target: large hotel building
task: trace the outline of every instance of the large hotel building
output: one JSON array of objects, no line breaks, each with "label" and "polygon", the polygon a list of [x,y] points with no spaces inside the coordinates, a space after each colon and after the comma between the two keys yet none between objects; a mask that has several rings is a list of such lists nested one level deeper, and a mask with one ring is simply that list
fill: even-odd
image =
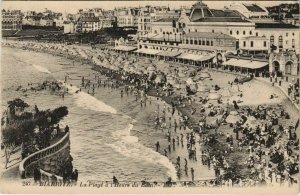
[{"label": "large hotel building", "polygon": [[142,22],[143,26],[138,28],[138,41],[136,53],[140,55],[147,55],[151,57],[196,65],[217,65],[234,68],[246,71],[255,72],[264,70],[277,73],[283,75],[298,75],[299,71],[299,27],[289,24],[274,21],[268,17],[268,11],[264,8],[254,4],[244,4],[240,5],[234,4],[223,10],[211,9],[201,1],[197,1],[190,9],[182,9],[176,12],[167,10],[158,16],[155,20],[151,19],[151,13],[156,14],[149,8],[140,13],[143,18]]}]

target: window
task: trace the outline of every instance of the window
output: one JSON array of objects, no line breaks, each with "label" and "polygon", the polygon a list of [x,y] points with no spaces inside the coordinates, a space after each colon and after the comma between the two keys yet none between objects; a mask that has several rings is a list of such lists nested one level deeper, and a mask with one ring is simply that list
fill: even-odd
[{"label": "window", "polygon": [[252,35],[252,31],[250,31],[249,34]]},{"label": "window", "polygon": [[214,33],[214,30],[212,30],[212,33]]},{"label": "window", "polygon": [[252,40],[250,43],[251,48],[252,47],[254,47],[254,42]]},{"label": "window", "polygon": [[239,31],[236,31],[236,34],[239,35]]},{"label": "window", "polygon": [[279,36],[279,39],[278,44],[279,48],[282,48],[283,46],[283,40],[282,36]]},{"label": "window", "polygon": [[230,35],[232,35],[232,31],[230,31]]},{"label": "window", "polygon": [[286,40],[286,45],[288,45],[288,40]]},{"label": "window", "polygon": [[293,31],[292,36],[294,36],[294,32]]},{"label": "window", "polygon": [[198,43],[198,41],[196,40],[194,40],[194,44],[197,45]]},{"label": "window", "polygon": [[270,44],[273,45],[274,43],[274,38],[273,34],[270,38]]},{"label": "window", "polygon": [[258,36],[258,32],[256,32],[256,36]]},{"label": "window", "polygon": [[201,43],[201,40],[199,40],[199,45],[203,45]]},{"label": "window", "polygon": [[197,29],[195,29],[195,32],[197,32]]},{"label": "window", "polygon": [[188,44],[188,40],[186,40],[186,44]]},{"label": "window", "polygon": [[243,35],[247,34],[245,33],[247,32],[243,31]]},{"label": "window", "polygon": [[295,48],[295,39],[292,39],[292,48]]},{"label": "window", "polygon": [[264,47],[267,47],[267,43],[268,42],[264,41]]},{"label": "window", "polygon": [[211,46],[213,46],[213,41],[211,41]]},{"label": "window", "polygon": [[243,41],[243,47],[246,47],[246,41]]},{"label": "window", "polygon": [[203,39],[202,44],[203,45],[205,45],[205,41]]},{"label": "window", "polygon": [[206,45],[209,46],[210,44],[209,43],[211,42],[207,41],[206,40]]},{"label": "window", "polygon": [[288,31],[286,34],[286,37],[288,37]]},{"label": "window", "polygon": [[190,40],[190,44],[193,44],[193,40]]}]

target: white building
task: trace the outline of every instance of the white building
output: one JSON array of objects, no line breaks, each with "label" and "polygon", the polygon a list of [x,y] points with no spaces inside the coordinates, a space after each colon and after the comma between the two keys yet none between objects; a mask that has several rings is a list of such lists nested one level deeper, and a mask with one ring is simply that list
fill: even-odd
[{"label": "white building", "polygon": [[75,23],[70,21],[65,21],[63,25],[64,29],[64,33],[67,34],[67,33],[71,33],[71,34],[76,32],[75,29],[76,31],[75,27]]},{"label": "white building", "polygon": [[279,23],[256,23],[256,27],[254,33],[255,36],[261,36],[266,37],[268,41],[270,46],[275,45],[277,48],[274,52],[279,53],[277,52],[286,51],[294,51],[297,53],[295,54],[300,54],[299,37],[300,36],[299,31],[299,27],[295,26],[291,24]]},{"label": "white building", "polygon": [[268,53],[270,49],[270,45],[269,41],[266,37],[260,36],[250,36],[248,37],[244,37],[240,39],[239,44],[239,48],[243,53],[254,54],[263,53],[267,54]]},{"label": "white building", "polygon": [[117,18],[117,25],[120,27],[137,27],[138,25],[138,15],[140,10],[137,8],[120,8],[122,9],[118,9],[115,11],[115,15]]}]

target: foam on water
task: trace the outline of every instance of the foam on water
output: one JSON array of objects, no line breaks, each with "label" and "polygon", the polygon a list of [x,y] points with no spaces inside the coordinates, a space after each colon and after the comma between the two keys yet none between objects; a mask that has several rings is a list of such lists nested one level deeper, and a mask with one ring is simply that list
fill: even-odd
[{"label": "foam on water", "polygon": [[75,102],[77,106],[82,108],[100,112],[105,112],[115,114],[117,113],[116,109],[115,109],[112,107],[99,100],[91,95],[81,91],[82,92],[79,92],[79,88],[75,86],[72,86],[68,84],[64,84],[68,89],[69,93],[74,94],[74,96]]},{"label": "foam on water", "polygon": [[129,124],[125,129],[121,130],[119,130],[113,133],[113,138],[117,140],[117,141],[111,144],[106,144],[118,152],[127,157],[140,160],[146,162],[144,161],[154,164],[159,164],[167,168],[168,172],[166,173],[173,179],[171,180],[176,180],[177,178],[176,174],[176,170],[173,164],[170,162],[168,158],[154,151],[150,148],[148,148],[138,142],[138,138],[130,135],[130,131],[133,127],[133,125]]},{"label": "foam on water", "polygon": [[39,71],[45,73],[51,74],[51,73],[47,68],[34,64],[32,64],[33,67]]}]

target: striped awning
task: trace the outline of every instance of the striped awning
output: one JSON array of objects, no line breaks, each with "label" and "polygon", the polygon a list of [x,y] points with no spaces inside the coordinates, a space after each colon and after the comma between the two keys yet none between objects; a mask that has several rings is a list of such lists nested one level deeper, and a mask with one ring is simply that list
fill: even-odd
[{"label": "striped awning", "polygon": [[189,53],[185,53],[183,54],[182,54],[176,58],[191,60],[196,61],[206,61],[214,57],[213,55],[200,55]]},{"label": "striped awning", "polygon": [[114,46],[113,50],[126,51],[132,51],[137,49],[138,48],[131,46],[119,45],[115,47]]},{"label": "striped awning", "polygon": [[175,51],[165,51],[157,53],[157,55],[162,56],[171,57],[175,57],[181,54],[181,52]]},{"label": "striped awning", "polygon": [[160,50],[148,49],[143,48],[141,49],[140,49],[134,52],[147,54],[154,55],[161,52]]}]

